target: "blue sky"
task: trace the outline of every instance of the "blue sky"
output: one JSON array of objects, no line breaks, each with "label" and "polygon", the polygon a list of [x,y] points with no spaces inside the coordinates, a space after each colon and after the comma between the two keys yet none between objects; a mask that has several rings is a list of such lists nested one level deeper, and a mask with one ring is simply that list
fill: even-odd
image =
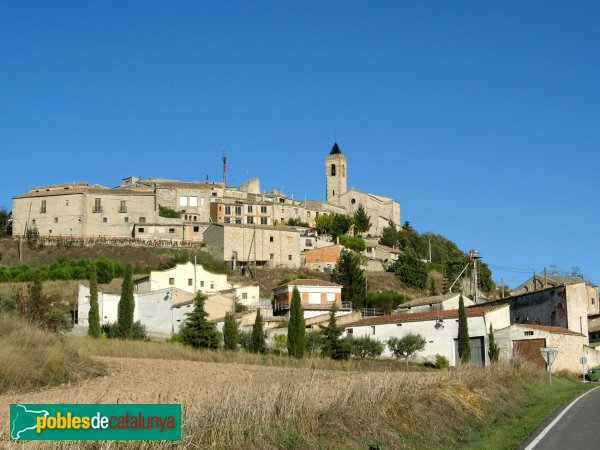
[{"label": "blue sky", "polygon": [[[409,220],[419,231],[442,233],[465,249],[478,248],[485,262],[498,266],[540,270],[553,264],[567,270],[576,265],[600,284],[598,174],[600,131],[600,2],[354,2],[280,2],[104,1],[100,2],[34,1],[0,3],[0,147],[3,158],[0,204],[10,208],[11,197],[35,185],[82,180],[112,186],[128,175],[189,180],[221,179],[221,152],[228,152],[230,182],[239,184],[249,177],[261,177],[263,189],[280,188],[298,198],[324,199],[324,159],[336,138],[349,161],[349,186],[394,198],[401,202],[402,220]],[[495,279],[515,286],[528,275],[511,271],[494,270]]]}]

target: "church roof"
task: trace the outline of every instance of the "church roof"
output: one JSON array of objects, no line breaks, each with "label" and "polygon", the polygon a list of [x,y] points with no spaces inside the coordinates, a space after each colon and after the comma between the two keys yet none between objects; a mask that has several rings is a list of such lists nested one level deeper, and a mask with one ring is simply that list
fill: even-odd
[{"label": "church roof", "polygon": [[333,146],[331,152],[330,150],[330,155],[337,154],[342,154],[342,153],[336,141]]}]

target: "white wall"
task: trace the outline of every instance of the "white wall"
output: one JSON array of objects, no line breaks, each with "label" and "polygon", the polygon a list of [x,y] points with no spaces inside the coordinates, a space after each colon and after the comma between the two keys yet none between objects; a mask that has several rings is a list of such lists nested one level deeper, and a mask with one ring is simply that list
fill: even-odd
[{"label": "white wall", "polygon": [[[194,281],[197,290],[207,293],[215,293],[218,291],[227,289],[231,287],[227,282],[227,276],[222,274],[214,274],[204,269],[202,265],[198,264],[196,266],[191,262],[184,264],[179,264],[174,268],[163,271],[152,271],[150,275],[150,287],[151,291],[174,287],[185,291],[194,293]],[[174,285],[169,283],[170,278],[174,278]],[[192,284],[188,284],[190,279]]]}]

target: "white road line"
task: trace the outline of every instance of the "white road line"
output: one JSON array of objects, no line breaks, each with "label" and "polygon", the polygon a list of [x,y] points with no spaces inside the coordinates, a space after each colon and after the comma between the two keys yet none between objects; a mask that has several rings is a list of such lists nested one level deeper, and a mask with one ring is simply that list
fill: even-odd
[{"label": "white road line", "polygon": [[524,450],[533,450],[535,447],[544,437],[556,424],[569,409],[578,401],[586,395],[594,391],[600,387],[600,385],[586,392],[578,397],[574,400],[537,436]]}]

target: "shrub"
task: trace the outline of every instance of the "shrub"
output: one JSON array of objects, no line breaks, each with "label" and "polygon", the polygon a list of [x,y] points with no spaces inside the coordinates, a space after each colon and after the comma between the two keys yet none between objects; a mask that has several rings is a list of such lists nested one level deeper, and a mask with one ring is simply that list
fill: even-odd
[{"label": "shrub", "polygon": [[179,218],[181,217],[181,213],[169,207],[161,205],[159,205],[159,216],[167,218]]},{"label": "shrub", "polygon": [[105,257],[101,257],[96,260],[97,282],[100,284],[105,284],[110,283],[116,274],[116,265],[115,261]]},{"label": "shrub", "polygon": [[323,334],[320,332],[307,332],[306,337],[306,351],[312,356],[319,354],[323,343]]},{"label": "shrub", "polygon": [[[131,340],[149,340],[147,334],[146,327],[139,321],[135,321],[132,325],[130,332],[127,338]],[[102,330],[107,338],[111,339],[122,338],[119,327],[118,322],[115,322],[102,325]]]},{"label": "shrub", "polygon": [[441,369],[449,368],[450,365],[448,360],[445,356],[438,354],[436,354],[435,358],[435,364],[436,368]]},{"label": "shrub", "polygon": [[400,338],[393,337],[387,340],[387,346],[396,358],[404,358],[408,368],[408,359],[424,349],[426,344],[425,340],[421,335],[409,333]]},{"label": "shrub", "polygon": [[372,339],[368,336],[361,336],[363,337],[352,338],[348,338],[350,343],[351,352],[352,356],[358,358],[363,359],[367,357],[371,358],[375,358],[380,357],[384,349],[384,344],[378,340]]},{"label": "shrub", "polygon": [[242,348],[246,351],[250,352],[252,348],[252,336],[251,332],[247,331],[240,331],[239,336],[239,343]]},{"label": "shrub", "polygon": [[178,333],[173,333],[170,338],[166,339],[166,341],[164,342],[171,343],[182,343],[181,335]]},{"label": "shrub", "polygon": [[0,293],[0,312],[4,312],[11,313],[15,312],[17,309],[17,303],[15,299],[11,296],[7,294],[3,293]]},{"label": "shrub", "polygon": [[288,346],[288,337],[284,334],[275,334],[273,337],[273,348],[276,354],[281,355]]},{"label": "shrub", "polygon": [[339,240],[340,244],[347,248],[359,252],[363,252],[366,248],[366,243],[362,238],[358,237],[354,237],[343,235],[339,236]]}]

